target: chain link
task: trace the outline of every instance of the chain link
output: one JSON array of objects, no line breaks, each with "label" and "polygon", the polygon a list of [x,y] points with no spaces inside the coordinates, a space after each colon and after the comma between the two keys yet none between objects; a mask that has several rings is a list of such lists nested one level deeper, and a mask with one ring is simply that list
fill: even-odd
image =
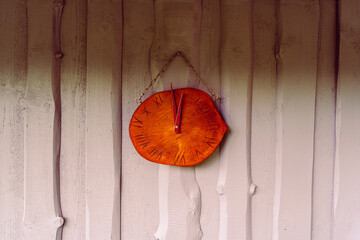
[{"label": "chain link", "polygon": [[200,81],[205,85],[208,90],[217,101],[220,97],[219,98],[219,94],[215,93],[207,84],[206,82],[200,75],[196,70],[192,64],[190,63],[189,59],[185,56],[183,52],[179,51],[178,51],[170,57],[168,61],[161,69],[154,79],[152,79],[149,85],[142,93],[139,97],[134,99],[134,100],[137,104],[139,100],[140,104],[142,102],[141,99],[151,87],[152,87],[159,77],[163,75],[169,66],[172,62],[177,56],[181,56],[185,62],[190,68],[193,72],[199,81]]}]

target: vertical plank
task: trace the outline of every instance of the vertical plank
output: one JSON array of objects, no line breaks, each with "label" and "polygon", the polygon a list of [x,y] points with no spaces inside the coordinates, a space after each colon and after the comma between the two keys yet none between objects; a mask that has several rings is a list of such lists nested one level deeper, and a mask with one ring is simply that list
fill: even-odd
[{"label": "vertical plank", "polygon": [[[220,51],[220,1],[216,0],[206,0],[202,2],[200,42],[200,67],[199,71],[201,76],[207,83],[211,89],[217,93],[220,93],[220,63],[219,59]],[[219,150],[217,149],[210,157],[195,167],[196,177],[201,193],[201,217],[200,222],[203,235],[202,240],[209,240],[218,235],[219,227],[219,199],[216,191],[217,179],[219,170]],[[207,92],[208,90],[201,82],[197,87]],[[214,102],[219,106],[220,101]]]},{"label": "vertical plank", "polygon": [[273,208],[275,183],[275,128],[276,72],[276,65],[274,53],[276,33],[275,1],[261,0],[254,0],[254,69],[253,92],[252,117],[251,161],[251,171],[254,182],[258,187],[252,201],[252,239],[256,240],[271,239],[272,233]]},{"label": "vertical plank", "polygon": [[63,221],[59,214],[57,177],[58,143],[56,140],[58,136],[53,135],[58,132],[58,126],[55,117],[55,106],[58,102],[55,103],[52,88],[52,63],[55,57],[52,53],[52,14],[53,4],[49,2],[45,4],[35,0],[31,1],[27,1],[28,29],[28,68],[27,83],[25,97],[25,187],[24,232],[24,239],[55,239],[57,234],[57,228],[61,226]]},{"label": "vertical plank", "polygon": [[[200,59],[199,49],[201,18],[201,1],[196,1],[182,0],[176,1],[163,0],[155,2],[155,31],[154,40],[151,47],[151,71],[152,77],[155,77],[162,67],[173,54],[177,51],[183,51],[197,69],[199,69]],[[159,171],[159,176],[168,175],[167,182],[163,183],[159,182],[159,194],[160,224],[165,224],[166,226],[159,225],[158,232],[154,235],[158,239],[170,239],[174,240],[181,239],[200,239],[202,235],[200,224],[201,198],[200,191],[196,178],[195,171],[195,167],[182,168],[165,166],[160,166]],[[188,86],[197,86],[198,84],[194,79],[194,75],[181,59],[176,59],[168,69],[164,76],[164,81],[159,81],[158,85],[155,85],[155,90],[168,89],[172,80],[174,88],[178,88]],[[161,211],[161,204],[166,201],[163,200],[167,198],[167,212]],[[162,221],[162,217],[167,218],[167,222]]]},{"label": "vertical plank", "polygon": [[86,236],[86,203],[85,199],[86,165],[86,152],[85,148],[86,144],[86,65],[86,37],[87,3],[83,0],[66,1],[65,11],[64,11],[62,27],[62,48],[64,55],[62,62],[61,74],[62,78],[61,85],[62,109],[62,128],[60,174],[62,212],[66,220],[66,224],[63,230],[63,240],[74,239],[84,240]]},{"label": "vertical plank", "polygon": [[359,174],[360,164],[358,157],[360,153],[360,111],[359,107],[360,101],[360,72],[359,68],[360,64],[360,26],[358,21],[360,14],[360,6],[358,1],[342,0],[340,3],[340,43],[339,64],[338,87],[337,91],[336,134],[336,151],[335,174],[334,209],[334,239],[339,240],[339,239],[354,240],[360,238],[360,205],[358,200],[360,197],[360,191],[357,185],[360,180]]},{"label": "vertical plank", "polygon": [[250,141],[252,90],[253,66],[252,19],[252,1],[235,1],[228,0],[221,3],[221,76],[223,103],[222,108],[223,116],[229,127],[229,131],[223,143],[220,153],[220,165],[218,185],[217,190],[220,196],[220,218],[219,235],[218,239],[222,240],[231,239],[251,239],[251,207],[250,198],[248,192],[251,183],[250,166]]},{"label": "vertical plank", "polygon": [[86,239],[102,239],[110,238],[113,232],[113,211],[117,204],[113,201],[118,201],[114,194],[119,195],[114,192],[115,186],[118,182],[118,174],[115,174],[114,170],[118,171],[119,164],[118,156],[114,156],[114,135],[113,131],[118,129],[113,123],[115,111],[113,110],[115,102],[112,101],[111,93],[117,89],[112,90],[113,83],[121,79],[113,79],[119,75],[114,69],[121,69],[121,65],[117,67],[115,64],[119,63],[119,52],[115,36],[122,33],[117,31],[119,29],[114,23],[119,14],[121,17],[121,1],[97,1],[89,1],[87,5],[88,9],[87,46],[87,68],[86,72],[87,76],[86,95],[87,99],[86,106],[86,119],[87,123],[86,142],[86,181],[85,185],[86,197]]},{"label": "vertical plank", "polygon": [[315,126],[314,159],[313,189],[312,235],[312,240],[332,239],[332,217],[333,211],[332,207],[333,199],[333,182],[335,138],[335,94],[336,68],[335,64],[336,54],[336,1],[327,1],[319,0],[320,12],[318,42],[318,59],[317,72]]},{"label": "vertical plank", "polygon": [[138,155],[131,142],[128,129],[131,117],[138,105],[134,101],[148,85],[151,80],[149,61],[150,55],[150,49],[154,33],[154,2],[141,0],[126,0],[123,7],[124,17],[123,42],[123,67],[122,76],[123,80],[122,95],[122,101],[123,105],[122,112],[122,126],[123,130],[122,135],[122,193],[121,216],[121,229],[122,239],[129,240],[153,239],[159,219],[158,212],[158,165],[145,160]]},{"label": "vertical plank", "polygon": [[26,5],[25,1],[0,1],[0,31],[4,34],[0,34],[0,51],[1,55],[0,60],[0,210],[1,214],[0,219],[0,238],[5,239],[22,239],[23,234],[22,221],[24,206],[23,208],[24,188],[24,116],[22,100],[25,90],[27,67],[27,26]]},{"label": "vertical plank", "polygon": [[311,235],[312,192],[314,129],[315,95],[317,72],[317,55],[319,10],[317,1],[286,1],[279,1],[277,12],[278,21],[277,58],[277,71],[276,134],[276,168],[273,239],[292,239],[296,240],[309,239]]},{"label": "vertical plank", "polygon": [[52,24],[53,22],[52,33],[52,52],[53,54],[51,74],[52,93],[54,102],[53,143],[53,160],[54,196],[54,211],[57,218],[55,222],[58,226],[56,233],[56,239],[58,240],[62,239],[62,227],[64,220],[62,216],[60,198],[60,171],[61,137],[61,130],[62,124],[61,107],[62,103],[61,96],[61,91],[60,87],[61,83],[61,60],[63,56],[61,48],[61,28],[62,16],[64,4],[64,0],[53,0],[53,6],[52,13],[53,17]]},{"label": "vertical plank", "polygon": [[121,240],[121,186],[122,148],[122,73],[123,69],[122,65],[123,57],[123,0],[113,1],[114,16],[113,20],[114,42],[114,56],[112,60],[112,76],[111,97],[112,115],[113,137],[113,147],[114,165],[113,169],[114,175],[113,204],[112,222],[111,239],[114,240]]}]

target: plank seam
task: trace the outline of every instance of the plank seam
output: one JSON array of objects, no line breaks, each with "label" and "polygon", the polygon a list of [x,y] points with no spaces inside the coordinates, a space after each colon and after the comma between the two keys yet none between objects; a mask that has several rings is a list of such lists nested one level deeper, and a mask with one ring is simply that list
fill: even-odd
[{"label": "plank seam", "polygon": [[339,142],[340,134],[339,129],[341,124],[340,107],[340,101],[338,97],[339,89],[339,67],[340,45],[340,0],[334,0],[335,6],[335,58],[334,60],[335,64],[334,69],[335,67],[335,71],[334,82],[335,80],[334,95],[335,108],[334,115],[335,120],[334,133],[335,137],[334,142],[335,147],[334,149],[333,170],[332,177],[333,181],[332,186],[333,191],[332,192],[333,198],[332,198],[331,229],[331,239],[334,240],[334,236],[335,226],[334,228],[335,220],[335,212],[337,204],[338,187],[337,183],[337,179],[338,173],[337,173],[339,161]]},{"label": "plank seam", "polygon": [[52,91],[55,109],[54,114],[53,142],[53,178],[54,209],[56,217],[54,221],[55,227],[57,227],[56,234],[56,239],[61,240],[64,221],[62,216],[60,194],[60,162],[61,140],[61,92],[60,88],[61,80],[61,61],[63,54],[61,51],[61,26],[62,16],[64,5],[64,0],[54,0],[53,15],[53,32],[52,41],[53,47],[52,74]]},{"label": "plank seam", "polygon": [[314,110],[314,118],[313,125],[314,123],[313,141],[312,172],[311,177],[312,175],[311,197],[311,209],[310,230],[310,240],[314,239],[313,238],[313,233],[314,229],[313,225],[314,219],[314,198],[315,176],[315,172],[316,150],[316,144],[317,146],[316,140],[317,126],[316,121],[318,110],[318,98],[319,84],[320,58],[321,46],[322,34],[321,36],[322,28],[322,21],[321,0],[318,1],[319,9],[318,27],[317,40],[317,60],[316,73],[315,94],[314,105],[315,103]]},{"label": "plank seam", "polygon": [[250,10],[249,17],[249,26],[250,58],[250,72],[248,80],[247,99],[248,103],[247,110],[247,134],[246,138],[247,144],[247,171],[249,188],[248,199],[247,198],[248,204],[246,213],[247,223],[246,232],[247,240],[252,240],[252,199],[253,193],[252,195],[250,189],[253,184],[251,163],[252,155],[251,148],[252,150],[252,134],[251,136],[252,128],[252,118],[253,96],[254,62],[254,5],[254,1],[250,1],[249,12]]},{"label": "plank seam", "polygon": [[275,32],[275,43],[274,52],[275,62],[276,94],[275,92],[276,97],[275,110],[276,108],[275,123],[275,141],[276,147],[275,176],[275,183],[273,209],[273,225],[272,240],[279,240],[279,216],[280,204],[281,184],[282,162],[282,106],[282,98],[281,79],[279,79],[281,63],[280,48],[281,37],[280,14],[280,0],[275,0],[275,19],[276,23]]}]

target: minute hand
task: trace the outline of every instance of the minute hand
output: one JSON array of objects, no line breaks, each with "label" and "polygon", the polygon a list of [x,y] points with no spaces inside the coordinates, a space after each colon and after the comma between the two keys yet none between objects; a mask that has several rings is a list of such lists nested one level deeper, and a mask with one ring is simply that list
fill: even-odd
[{"label": "minute hand", "polygon": [[180,99],[178,107],[176,116],[175,121],[175,133],[179,133],[180,131],[180,124],[181,116],[182,108],[183,92],[180,97]]}]

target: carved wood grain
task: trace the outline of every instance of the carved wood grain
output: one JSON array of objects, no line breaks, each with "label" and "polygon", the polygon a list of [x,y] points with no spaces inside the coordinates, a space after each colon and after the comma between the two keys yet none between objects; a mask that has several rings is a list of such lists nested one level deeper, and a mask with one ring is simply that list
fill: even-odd
[{"label": "carved wood grain", "polygon": [[24,206],[24,119],[24,105],[23,99],[25,92],[27,69],[27,24],[26,1],[0,1],[0,42],[0,128],[0,227],[0,238],[5,239],[22,239],[24,231],[22,225]]},{"label": "carved wood grain", "polygon": [[333,181],[335,150],[335,116],[336,90],[336,68],[337,57],[336,34],[336,13],[337,9],[336,5],[336,1],[327,1],[319,0],[319,6],[318,49],[318,56],[316,92],[314,146],[313,186],[312,197],[312,232],[311,236],[312,240],[332,239],[333,231],[332,232],[333,200]]},{"label": "carved wood grain", "polygon": [[254,183],[258,186],[257,192],[252,199],[252,219],[251,223],[252,229],[252,240],[272,239],[272,232],[273,210],[275,182],[275,134],[276,130],[275,126],[276,72],[276,62],[274,53],[276,33],[275,0],[256,0],[253,7],[254,45],[254,67],[253,90],[252,118],[251,161],[251,172]]},{"label": "carved wood grain", "polygon": [[[276,171],[275,188],[273,238],[283,240],[291,238],[297,240],[309,238],[311,234],[311,221],[314,145],[316,83],[317,79],[317,58],[318,36],[319,10],[318,2],[310,1],[280,1],[277,6],[278,28],[276,55],[277,59],[277,96],[276,109],[277,113],[276,120]],[[302,208],[297,207],[301,201]],[[298,24],[301,18],[302,23]]]},{"label": "carved wood grain", "polygon": [[360,151],[359,145],[360,141],[360,127],[359,123],[360,117],[360,111],[359,107],[360,99],[360,71],[359,67],[360,63],[360,26],[358,22],[353,20],[359,18],[360,6],[358,1],[338,1],[338,16],[339,38],[338,69],[336,109],[336,141],[334,181],[333,236],[333,240],[348,239],[356,239],[360,237],[360,205],[357,200],[360,196],[360,188],[353,186],[360,181],[360,176],[358,172],[360,165],[358,158]]},{"label": "carved wood grain", "polygon": [[134,101],[148,85],[152,77],[150,71],[150,51],[155,29],[154,1],[140,0],[125,0],[123,8],[124,15],[123,42],[123,50],[122,77],[123,81],[122,90],[122,146],[123,150],[122,157],[122,184],[121,227],[122,239],[153,239],[159,222],[158,176],[158,172],[159,166],[143,159],[138,155],[131,142],[128,129],[131,117],[138,105]]},{"label": "carved wood grain", "polygon": [[62,106],[61,111],[62,122],[61,127],[61,152],[60,175],[60,192],[62,212],[66,222],[62,235],[63,239],[75,239],[82,240],[86,239],[86,154],[86,75],[86,71],[87,43],[86,39],[87,25],[87,2],[83,0],[76,0],[74,1],[66,1],[66,6],[63,15],[61,34],[62,51],[64,55],[61,66],[61,83],[60,87],[61,91]]},{"label": "carved wood grain", "polygon": [[[220,1],[216,0],[204,0],[201,4],[201,13],[200,40],[200,58],[199,69],[200,75],[216,93],[220,93],[221,88],[220,73],[220,40],[221,36],[220,25]],[[219,170],[219,148],[217,148],[211,156],[205,161],[195,166],[196,179],[201,191],[201,213],[200,224],[203,235],[202,240],[211,240],[213,237],[218,235],[219,228],[219,199],[217,193],[216,193],[217,177]],[[199,82],[194,86],[206,92],[206,87],[201,83]],[[219,100],[214,102],[221,115],[221,104]]]},{"label": "carved wood grain", "polygon": [[43,4],[35,0],[27,2],[28,26],[28,70],[26,92],[24,97],[25,105],[25,181],[25,204],[23,225],[24,227],[24,239],[61,239],[61,229],[59,229],[63,224],[63,220],[60,207],[59,196],[58,168],[60,152],[60,98],[59,92],[60,70],[60,58],[56,58],[60,46],[59,38],[62,7],[62,2],[58,2]]},{"label": "carved wood grain", "polygon": [[222,108],[223,116],[225,121],[229,126],[230,130],[225,138],[225,142],[222,146],[220,154],[220,169],[217,190],[220,200],[220,229],[218,238],[222,240],[231,239],[251,239],[251,198],[248,193],[251,182],[251,151],[251,136],[250,131],[251,127],[252,95],[253,67],[253,25],[252,21],[253,17],[253,1],[221,1],[221,37],[221,51],[220,55],[221,63],[221,77],[223,101]]}]

